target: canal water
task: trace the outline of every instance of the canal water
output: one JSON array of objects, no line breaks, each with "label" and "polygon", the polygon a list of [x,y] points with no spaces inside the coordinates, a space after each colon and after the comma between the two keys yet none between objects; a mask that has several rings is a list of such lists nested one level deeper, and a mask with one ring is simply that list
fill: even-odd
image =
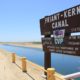
[{"label": "canal water", "polygon": [[[74,56],[61,54],[55,53],[51,53],[51,63],[52,65],[51,66],[55,68],[57,72],[59,72],[61,74],[65,75],[77,72],[80,72],[80,57],[78,56]],[[8,50],[6,51],[14,52],[18,55],[20,56],[24,56],[29,60],[39,65],[44,66],[44,53],[42,49],[32,48],[26,47],[22,47],[7,45],[0,45],[0,48],[3,49]],[[79,78],[75,80],[80,80],[80,78]]]}]

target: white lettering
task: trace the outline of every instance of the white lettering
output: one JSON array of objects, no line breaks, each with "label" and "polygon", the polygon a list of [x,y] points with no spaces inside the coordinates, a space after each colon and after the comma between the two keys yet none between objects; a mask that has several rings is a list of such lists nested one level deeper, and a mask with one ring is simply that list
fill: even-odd
[{"label": "white lettering", "polygon": [[71,17],[71,9],[69,9],[68,12],[68,17]]},{"label": "white lettering", "polygon": [[49,21],[49,17],[46,17],[45,19],[45,23],[48,23]]},{"label": "white lettering", "polygon": [[72,8],[72,16],[76,15],[76,9],[74,8]]},{"label": "white lettering", "polygon": [[52,26],[53,30],[55,27],[55,23],[53,21]]},{"label": "white lettering", "polygon": [[61,27],[62,25],[60,20],[58,23],[58,27]]},{"label": "white lettering", "polygon": [[[78,7],[71,8],[67,10],[63,11],[65,12],[55,14],[50,16],[45,17],[45,23],[47,23],[60,20],[60,17],[64,18],[62,17],[66,18],[71,17],[77,15],[79,15],[80,13],[80,6],[76,6]],[[62,15],[62,13],[63,13],[63,14]],[[60,24],[60,23],[59,22],[59,24]]]},{"label": "white lettering", "polygon": [[67,11],[64,11],[64,18],[67,18]]},{"label": "white lettering", "polygon": [[56,22],[57,18],[57,15],[54,15],[54,19]]},{"label": "white lettering", "polygon": [[77,15],[80,14],[80,6],[78,7],[77,8]]},{"label": "white lettering", "polygon": [[66,19],[61,21],[55,22],[52,23],[52,28],[55,29],[53,28],[65,27],[69,26]]},{"label": "white lettering", "polygon": [[64,20],[65,24],[64,26],[69,26],[66,19]]},{"label": "white lettering", "polygon": [[60,16],[59,18],[60,14],[58,12],[57,16],[59,21]]}]

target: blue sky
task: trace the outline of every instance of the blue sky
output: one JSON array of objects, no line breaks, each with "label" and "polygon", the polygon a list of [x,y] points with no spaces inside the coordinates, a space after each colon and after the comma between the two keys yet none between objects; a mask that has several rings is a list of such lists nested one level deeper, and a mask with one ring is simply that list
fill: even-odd
[{"label": "blue sky", "polygon": [[51,15],[52,14],[66,9],[74,6],[80,4],[80,0],[0,0],[0,41],[10,41],[8,42],[15,41],[24,42],[24,41],[28,42],[33,41],[40,41],[41,39],[40,31],[39,20],[40,19],[45,16],[47,15]]}]

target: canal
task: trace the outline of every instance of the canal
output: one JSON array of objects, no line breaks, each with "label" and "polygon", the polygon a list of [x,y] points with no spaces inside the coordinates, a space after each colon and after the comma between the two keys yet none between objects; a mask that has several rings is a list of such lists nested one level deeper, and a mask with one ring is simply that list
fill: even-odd
[{"label": "canal", "polygon": [[[51,53],[51,63],[52,65],[51,66],[55,68],[57,72],[59,72],[61,74],[65,75],[77,72],[80,72],[80,57],[78,56],[67,55],[54,53]],[[0,45],[0,48],[3,49],[8,50],[6,51],[14,52],[18,55],[20,56],[24,56],[29,60],[39,65],[44,66],[44,53],[42,49],[35,48],[23,47],[14,46],[8,45]],[[78,80],[80,80],[79,78]]]}]

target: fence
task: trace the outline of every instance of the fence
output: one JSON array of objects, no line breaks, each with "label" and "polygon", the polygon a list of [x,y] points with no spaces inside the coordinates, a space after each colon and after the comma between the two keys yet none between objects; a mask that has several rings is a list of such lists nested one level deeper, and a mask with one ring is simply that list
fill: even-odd
[{"label": "fence", "polygon": [[[72,78],[73,77],[67,76],[63,76],[56,72],[57,71],[53,68],[48,68],[46,71],[43,67],[39,66],[38,66],[33,63],[28,61],[25,57],[19,57],[14,53],[12,53],[12,63],[16,63],[22,70],[24,72],[28,72],[28,65],[30,68],[32,64],[32,66],[36,67],[34,69],[43,71],[43,72],[47,73],[47,77],[45,74],[45,76],[41,75],[44,77],[48,80],[68,80]],[[36,73],[38,73],[37,70]],[[29,64],[27,63],[29,62]],[[17,61],[18,61],[18,62],[17,63]],[[30,64],[31,64],[31,65],[30,65]]]}]

